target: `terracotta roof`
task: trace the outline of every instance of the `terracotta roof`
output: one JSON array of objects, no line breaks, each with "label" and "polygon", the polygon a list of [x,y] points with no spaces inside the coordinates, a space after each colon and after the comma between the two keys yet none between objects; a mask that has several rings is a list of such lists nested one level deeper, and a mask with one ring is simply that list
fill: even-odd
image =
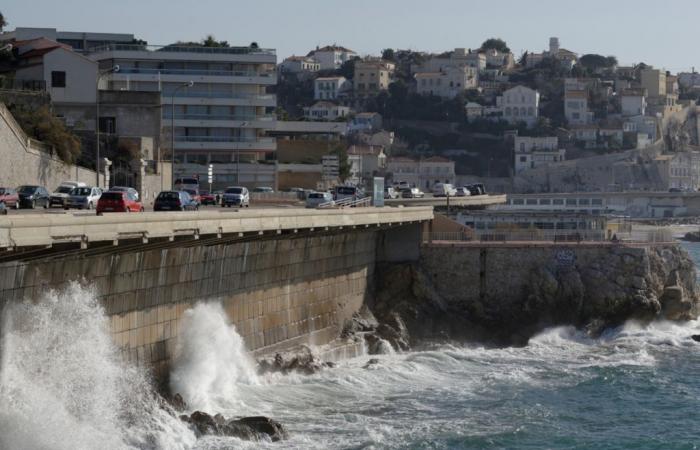
[{"label": "terracotta roof", "polygon": [[35,39],[22,41],[16,41],[13,45],[17,50],[19,58],[29,58],[43,55],[58,48],[63,48],[67,50],[72,50],[71,46],[44,38],[39,38]]},{"label": "terracotta roof", "polygon": [[584,90],[570,90],[565,93],[565,98],[580,98],[587,99],[588,95],[586,91]]},{"label": "terracotta roof", "polygon": [[334,103],[326,101],[320,101],[315,103],[310,107],[313,108],[319,108],[324,107],[322,108],[327,108],[338,107]]}]

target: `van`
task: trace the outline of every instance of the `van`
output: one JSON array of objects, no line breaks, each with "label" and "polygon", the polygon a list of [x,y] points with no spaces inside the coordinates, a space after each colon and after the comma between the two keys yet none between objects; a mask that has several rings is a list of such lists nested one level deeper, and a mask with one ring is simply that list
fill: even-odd
[{"label": "van", "polygon": [[195,177],[182,177],[176,179],[174,185],[174,190],[183,190],[188,189],[195,190],[199,191],[200,186],[199,179]]},{"label": "van", "polygon": [[361,194],[358,188],[354,186],[337,186],[335,189],[335,200],[338,201],[349,198],[355,200],[361,197]]},{"label": "van", "polygon": [[451,184],[447,183],[436,183],[433,187],[432,193],[434,197],[445,197],[449,196],[451,197],[456,196],[457,192],[455,188]]}]

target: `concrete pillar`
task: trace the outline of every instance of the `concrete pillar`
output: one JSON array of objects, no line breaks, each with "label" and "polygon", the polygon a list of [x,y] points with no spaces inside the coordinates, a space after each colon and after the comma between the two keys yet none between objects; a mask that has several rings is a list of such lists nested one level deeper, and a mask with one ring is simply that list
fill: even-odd
[{"label": "concrete pillar", "polygon": [[131,162],[132,169],[136,174],[135,187],[139,193],[142,201],[146,201],[150,193],[146,192],[145,185],[145,179],[147,162],[143,159],[136,159]]},{"label": "concrete pillar", "polygon": [[103,158],[103,161],[101,165],[103,169],[103,173],[101,177],[100,176],[101,182],[101,186],[97,186],[106,189],[110,188],[110,167],[113,163],[107,158]]}]

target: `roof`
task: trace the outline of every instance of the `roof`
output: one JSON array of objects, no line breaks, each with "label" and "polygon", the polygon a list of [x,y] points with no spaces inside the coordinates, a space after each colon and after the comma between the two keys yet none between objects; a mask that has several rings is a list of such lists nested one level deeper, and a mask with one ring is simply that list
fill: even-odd
[{"label": "roof", "polygon": [[58,48],[62,48],[68,50],[72,50],[72,47],[46,38],[39,38],[35,39],[15,42],[13,45],[18,51],[19,58],[29,58],[43,55],[52,51]]},{"label": "roof", "polygon": [[371,146],[363,145],[352,145],[347,152],[350,155],[372,155],[379,154],[383,150],[383,146],[379,146],[375,145]]},{"label": "roof", "polygon": [[315,62],[317,61],[308,56],[297,56],[293,55],[286,58],[285,61],[304,61]]},{"label": "roof", "polygon": [[580,98],[587,99],[588,95],[586,91],[584,90],[570,90],[565,93],[565,98]]},{"label": "roof", "polygon": [[314,80],[316,80],[327,81],[345,79],[345,77],[341,76],[334,76],[332,77],[319,77]]},{"label": "roof", "polygon": [[318,101],[311,106],[311,108],[330,108],[337,107],[339,106],[331,102],[325,101]]},{"label": "roof", "polygon": [[423,162],[433,162],[448,163],[453,162],[453,161],[447,158],[439,156],[433,156],[423,160]]},{"label": "roof", "polygon": [[473,102],[468,102],[465,106],[465,108],[483,108],[483,106],[477,103]]}]

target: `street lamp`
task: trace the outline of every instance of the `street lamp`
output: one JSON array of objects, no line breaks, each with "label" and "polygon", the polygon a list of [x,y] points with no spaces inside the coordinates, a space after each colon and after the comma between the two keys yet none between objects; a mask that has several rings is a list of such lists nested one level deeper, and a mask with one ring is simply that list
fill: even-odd
[{"label": "street lamp", "polygon": [[194,82],[191,80],[177,86],[173,91],[171,95],[171,149],[172,153],[171,160],[172,158],[171,171],[171,188],[174,188],[175,174],[174,176],[175,168],[175,136],[174,115],[175,117],[174,102],[175,96],[178,91],[183,88],[188,88],[193,86]]},{"label": "street lamp", "polygon": [[[236,183],[239,187],[241,185],[240,180],[240,148],[236,149],[236,172],[237,177],[236,178]],[[245,121],[240,124],[241,129],[249,124]]]},{"label": "street lamp", "polygon": [[96,136],[96,187],[100,187],[100,133],[99,120],[100,116],[99,109],[99,83],[102,77],[111,73],[117,73],[120,69],[119,65],[115,65],[108,69],[98,72],[96,83],[96,118],[95,122],[96,130],[95,128]]}]

